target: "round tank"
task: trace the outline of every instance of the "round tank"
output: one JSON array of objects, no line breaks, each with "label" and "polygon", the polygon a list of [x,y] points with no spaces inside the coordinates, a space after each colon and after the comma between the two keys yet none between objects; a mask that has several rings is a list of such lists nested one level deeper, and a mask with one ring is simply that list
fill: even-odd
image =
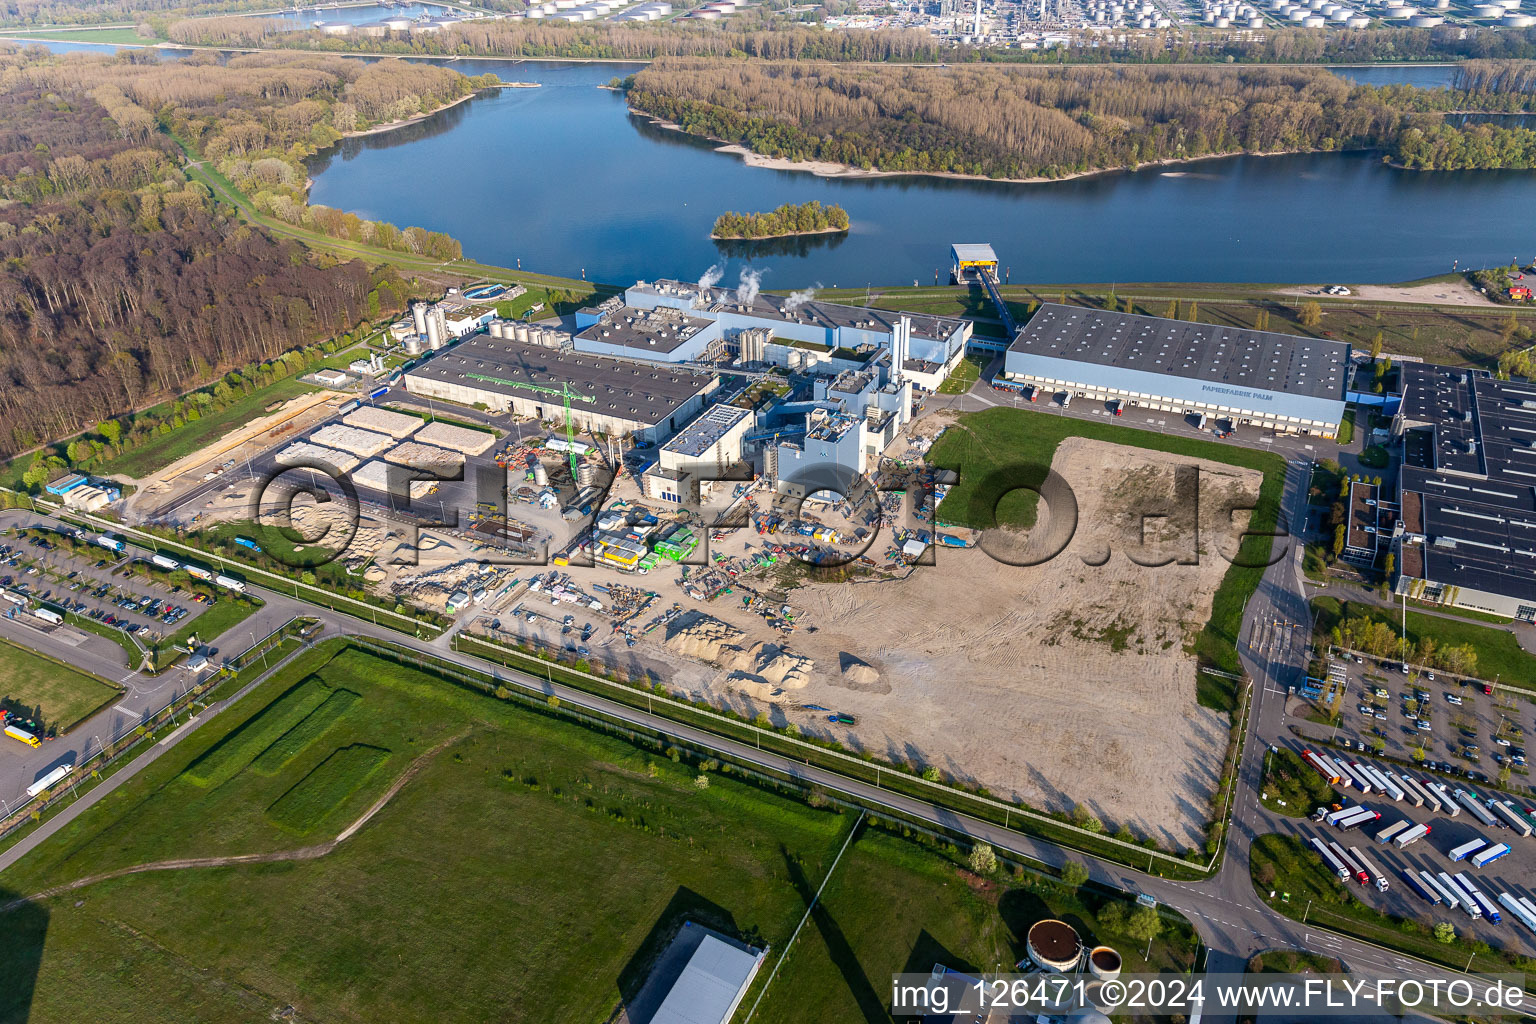
[{"label": "round tank", "polygon": [[1247,19],[1247,27],[1255,29],[1264,27],[1264,19],[1259,16],[1254,16]]},{"label": "round tank", "polygon": [[515,340],[526,343],[529,339],[529,328],[527,324],[523,323],[517,323],[514,328]]},{"label": "round tank", "polygon": [[1230,26],[1230,19],[1223,17],[1214,19],[1214,26],[1220,28],[1226,28]]},{"label": "round tank", "polygon": [[424,351],[425,347],[423,338],[418,334],[414,334],[406,337],[403,342],[404,350],[406,354],[414,356],[419,355]]},{"label": "round tank", "polygon": [[1348,19],[1346,22],[1347,27],[1354,28],[1365,28],[1369,27],[1371,19],[1364,16],[1356,16]]},{"label": "round tank", "polygon": [[412,304],[411,308],[415,332],[420,335],[424,335],[427,330],[427,315],[429,307],[426,303],[417,302]]},{"label": "round tank", "polygon": [[1504,8],[1497,4],[1488,3],[1477,5],[1473,7],[1473,13],[1474,17],[1482,19],[1489,19],[1502,17],[1505,12]]},{"label": "round tank", "polygon": [[1102,981],[1111,981],[1117,979],[1121,973],[1122,957],[1116,950],[1107,946],[1094,947],[1090,952],[1088,964],[1092,975]]},{"label": "round tank", "polygon": [[1520,6],[1520,0],[1493,0],[1493,2],[1509,10],[1517,10]]},{"label": "round tank", "polygon": [[1430,15],[1420,14],[1409,19],[1409,24],[1411,27],[1422,28],[1434,27],[1444,24],[1444,18],[1436,15]]},{"label": "round tank", "polygon": [[1536,19],[1529,15],[1512,13],[1507,15],[1500,19],[1501,26],[1511,28],[1526,28],[1536,24]]},{"label": "round tank", "polygon": [[537,486],[541,488],[548,485],[548,473],[543,463],[539,461],[535,461],[533,466],[534,482]]},{"label": "round tank", "polygon": [[489,333],[491,337],[498,338],[503,338],[505,335],[505,324],[499,320],[493,320],[489,325]]},{"label": "round tank", "polygon": [[596,467],[590,463],[584,462],[578,462],[576,469],[576,480],[579,486],[588,486],[592,484],[596,477]]},{"label": "round tank", "polygon": [[1345,22],[1353,15],[1352,11],[1345,10],[1341,9],[1328,16],[1331,23],[1341,24]]},{"label": "round tank", "polygon": [[1061,920],[1047,919],[1035,923],[1029,930],[1026,943],[1027,953],[1033,962],[1044,969],[1060,973],[1071,972],[1077,968],[1082,952],[1082,943],[1074,929]]},{"label": "round tank", "polygon": [[1304,27],[1315,28],[1324,26],[1327,20],[1319,15],[1314,15],[1305,18],[1302,23]]}]

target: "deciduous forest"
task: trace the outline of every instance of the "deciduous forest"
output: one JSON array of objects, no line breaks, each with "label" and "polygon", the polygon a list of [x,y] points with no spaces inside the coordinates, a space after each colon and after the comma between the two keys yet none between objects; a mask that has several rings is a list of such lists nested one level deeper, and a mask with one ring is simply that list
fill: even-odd
[{"label": "deciduous forest", "polygon": [[195,61],[161,65],[135,57],[56,57],[37,49],[0,56],[0,252],[9,272],[0,281],[0,453],[10,454],[218,379],[236,366],[251,369],[404,305],[410,289],[391,268],[372,272],[361,261],[338,261],[240,222],[182,170],[177,136],[242,184],[266,184],[269,205],[280,196],[296,204],[299,219],[316,222],[315,212],[302,205],[301,156],[337,137],[342,108],[351,108],[347,128],[393,115],[407,100],[414,108],[438,102],[468,85],[455,71],[406,65],[374,71],[339,58],[234,58],[227,67]]},{"label": "deciduous forest", "polygon": [[1485,64],[1467,70],[1459,90],[1360,87],[1320,69],[1252,67],[1074,66],[1053,68],[852,66],[666,58],[636,74],[629,92],[630,105],[694,134],[740,144],[771,157],[834,162],[869,169],[1016,179],[1045,178],[1224,154],[1381,149],[1412,168],[1536,167],[1536,134],[1527,129],[1449,123],[1437,110],[1529,110],[1536,101],[1530,66]]},{"label": "deciduous forest", "polygon": [[838,205],[823,206],[819,201],[813,200],[803,204],[784,204],[769,212],[745,214],[729,211],[720,215],[713,226],[712,237],[723,239],[750,239],[847,230],[849,221],[846,211]]}]

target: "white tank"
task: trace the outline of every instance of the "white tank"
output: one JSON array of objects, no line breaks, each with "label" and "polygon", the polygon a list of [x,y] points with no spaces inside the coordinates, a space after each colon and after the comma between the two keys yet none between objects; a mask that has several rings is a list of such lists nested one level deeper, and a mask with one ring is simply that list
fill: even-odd
[{"label": "white tank", "polygon": [[428,347],[435,351],[441,348],[445,342],[446,328],[444,314],[438,309],[432,309],[427,317],[426,334]]},{"label": "white tank", "polygon": [[539,461],[535,461],[533,468],[535,485],[542,488],[548,485],[548,473],[543,463]]},{"label": "white tank", "polygon": [[425,335],[427,331],[427,314],[430,307],[425,303],[418,302],[412,304],[412,314],[415,331],[418,335]]},{"label": "white tank", "polygon": [[1473,10],[1474,17],[1482,19],[1493,19],[1502,17],[1506,11],[1501,5],[1492,3],[1474,5]]},{"label": "white tank", "polygon": [[1314,15],[1305,18],[1302,23],[1304,27],[1313,28],[1323,27],[1326,23],[1326,19],[1319,15]]},{"label": "white tank", "polygon": [[1264,25],[1264,19],[1260,16],[1255,15],[1247,19],[1247,27],[1254,29],[1262,28]]},{"label": "white tank", "polygon": [[514,325],[513,332],[514,340],[526,343],[529,339],[529,328],[527,324],[523,323],[518,323]]},{"label": "white tank", "polygon": [[1419,14],[1409,19],[1409,23],[1410,27],[1423,28],[1435,27],[1444,24],[1444,18],[1437,15],[1433,15]]},{"label": "white tank", "polygon": [[1230,19],[1225,17],[1215,18],[1214,26],[1218,28],[1225,28],[1230,27]]},{"label": "white tank", "polygon": [[1536,24],[1536,19],[1529,15],[1514,13],[1506,15],[1500,19],[1501,26],[1511,28],[1526,28]]},{"label": "white tank", "polygon": [[1093,976],[1101,981],[1112,981],[1117,979],[1121,973],[1122,957],[1116,950],[1107,946],[1100,946],[1092,949],[1089,954],[1088,963],[1090,972]]},{"label": "white tank", "polygon": [[1369,27],[1371,19],[1367,17],[1358,15],[1349,18],[1346,22],[1347,27],[1354,28],[1365,28]]},{"label": "white tank", "polygon": [[425,350],[425,343],[423,337],[419,334],[408,335],[404,340],[403,343],[405,354],[413,356],[419,355]]}]

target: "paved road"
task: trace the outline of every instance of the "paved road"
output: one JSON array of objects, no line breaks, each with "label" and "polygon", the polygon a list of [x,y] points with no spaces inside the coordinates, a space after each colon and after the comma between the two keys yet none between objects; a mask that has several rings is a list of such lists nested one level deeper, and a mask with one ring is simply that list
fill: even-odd
[{"label": "paved road", "polygon": [[[897,794],[728,739],[651,716],[645,712],[516,671],[495,668],[448,649],[448,640],[420,641],[351,617],[301,603],[289,595],[252,584],[250,591],[267,603],[263,613],[275,624],[297,614],[313,615],[326,624],[328,634],[347,634],[375,638],[493,675],[505,682],[557,697],[568,705],[589,708],[637,726],[658,730],[693,744],[940,825],[957,830],[1017,856],[1054,866],[1071,859],[1086,863],[1094,880],[1133,892],[1147,893],[1191,919],[1210,951],[1204,968],[1213,971],[1239,970],[1251,953],[1272,948],[1303,948],[1339,957],[1356,973],[1367,976],[1449,977],[1452,972],[1285,918],[1259,901],[1249,881],[1249,847],[1255,834],[1295,829],[1290,819],[1275,820],[1258,804],[1257,793],[1267,739],[1283,735],[1283,692],[1304,666],[1307,613],[1300,571],[1300,552],[1287,536],[1276,543],[1282,554],[1266,571],[1244,617],[1240,653],[1254,683],[1246,749],[1234,795],[1235,809],[1223,865],[1213,880],[1179,883],[1081,855],[913,797]],[[1284,497],[1284,511],[1293,516],[1304,506],[1308,471],[1304,450],[1292,450]],[[75,806],[84,811],[101,788]]]}]

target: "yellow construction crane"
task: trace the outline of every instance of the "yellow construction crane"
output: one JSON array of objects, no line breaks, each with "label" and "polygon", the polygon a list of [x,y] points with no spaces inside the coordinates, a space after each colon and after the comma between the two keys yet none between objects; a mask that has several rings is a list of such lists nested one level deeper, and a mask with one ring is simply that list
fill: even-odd
[{"label": "yellow construction crane", "polygon": [[559,387],[552,387],[477,374],[465,374],[467,379],[517,388],[560,397],[564,411],[569,463],[573,484],[576,480],[576,458],[574,448],[574,433],[571,412],[571,402],[572,398],[592,402],[596,400],[595,394],[589,394],[574,390],[568,383],[560,382]]}]

